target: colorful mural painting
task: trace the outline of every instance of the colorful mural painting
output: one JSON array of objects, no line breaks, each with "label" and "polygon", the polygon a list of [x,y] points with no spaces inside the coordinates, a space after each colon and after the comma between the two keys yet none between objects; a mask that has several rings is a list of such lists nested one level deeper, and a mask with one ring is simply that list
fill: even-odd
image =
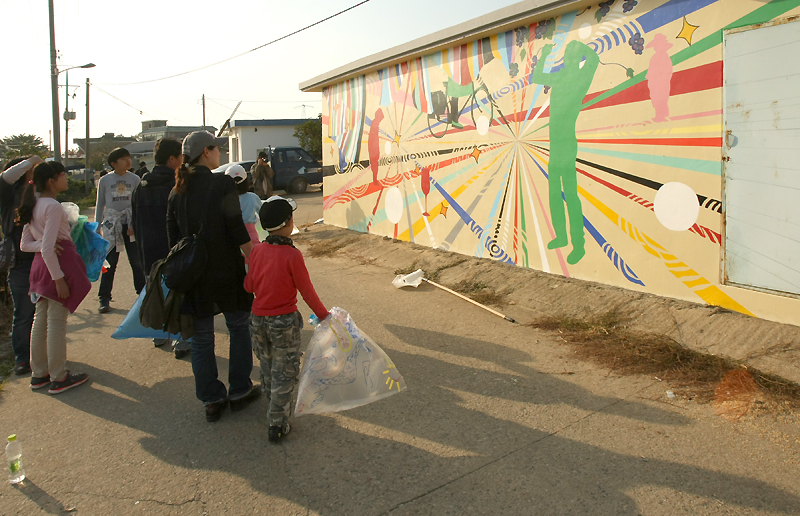
[{"label": "colorful mural painting", "polygon": [[800,14],[800,0],[612,0],[520,23],[518,27],[323,87],[323,162],[337,173],[324,179],[324,217],[326,223],[566,276],[602,282],[645,292],[714,305],[760,317],[800,324],[800,299],[723,285],[720,270],[722,237],[723,30]]}]

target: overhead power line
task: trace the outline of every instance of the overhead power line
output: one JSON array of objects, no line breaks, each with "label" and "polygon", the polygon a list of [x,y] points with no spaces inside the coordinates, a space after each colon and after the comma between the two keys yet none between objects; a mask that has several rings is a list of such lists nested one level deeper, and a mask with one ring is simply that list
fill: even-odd
[{"label": "overhead power line", "polygon": [[275,43],[313,27],[338,16],[357,7],[369,2],[371,0],[363,0],[361,2],[328,17],[276,39],[247,51],[241,53],[225,59],[194,69],[168,76],[160,78],[143,81],[124,83],[105,83],[105,84],[121,86],[126,85],[136,85],[155,82],[169,79],[185,75],[209,68],[232,60],[243,56]]}]

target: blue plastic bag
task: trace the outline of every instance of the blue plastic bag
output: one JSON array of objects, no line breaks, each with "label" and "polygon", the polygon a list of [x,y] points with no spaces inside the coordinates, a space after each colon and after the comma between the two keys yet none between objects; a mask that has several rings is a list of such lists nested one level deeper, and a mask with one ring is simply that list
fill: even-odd
[{"label": "blue plastic bag", "polygon": [[[142,290],[136,301],[126,316],[123,321],[111,336],[114,339],[121,340],[133,338],[142,338],[181,339],[180,335],[171,335],[163,331],[144,327],[140,322],[139,311],[146,293],[146,286]],[[169,291],[163,284],[162,285],[165,294]]]},{"label": "blue plastic bag", "polygon": [[79,216],[77,224],[71,229],[71,237],[76,246],[78,252],[86,266],[87,276],[91,282],[95,282],[100,278],[102,267],[107,255],[110,243],[97,233],[98,222],[88,222],[87,216]]}]

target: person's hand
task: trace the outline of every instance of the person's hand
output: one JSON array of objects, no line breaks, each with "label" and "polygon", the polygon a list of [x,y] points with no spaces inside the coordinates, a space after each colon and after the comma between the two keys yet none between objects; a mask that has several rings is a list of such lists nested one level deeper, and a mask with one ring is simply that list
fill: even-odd
[{"label": "person's hand", "polygon": [[60,241],[56,242],[54,250],[58,257],[59,256],[60,256],[63,250],[63,248],[60,244]]},{"label": "person's hand", "polygon": [[129,226],[127,231],[127,235],[130,236],[134,236],[134,232],[133,228]]},{"label": "person's hand", "polygon": [[69,297],[70,293],[69,288],[64,278],[63,277],[56,280],[55,281],[57,292],[59,299],[65,299]]},{"label": "person's hand", "polygon": [[44,162],[44,161],[41,157],[37,155],[34,155],[27,159],[27,161],[31,162],[34,167],[39,164]]}]

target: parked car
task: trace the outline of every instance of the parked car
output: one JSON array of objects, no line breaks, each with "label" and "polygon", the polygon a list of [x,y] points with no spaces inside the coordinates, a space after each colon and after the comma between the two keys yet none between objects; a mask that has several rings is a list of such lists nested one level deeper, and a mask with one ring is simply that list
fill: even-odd
[{"label": "parked car", "polygon": [[[268,149],[269,161],[274,172],[273,185],[274,190],[284,190],[290,193],[301,193],[305,192],[309,184],[320,184],[323,180],[322,165],[311,154],[299,147],[277,147]],[[251,168],[256,162],[252,161],[242,161],[223,165],[212,171],[216,173],[224,173],[230,165],[239,164],[248,172],[248,176],[252,179]]]}]

